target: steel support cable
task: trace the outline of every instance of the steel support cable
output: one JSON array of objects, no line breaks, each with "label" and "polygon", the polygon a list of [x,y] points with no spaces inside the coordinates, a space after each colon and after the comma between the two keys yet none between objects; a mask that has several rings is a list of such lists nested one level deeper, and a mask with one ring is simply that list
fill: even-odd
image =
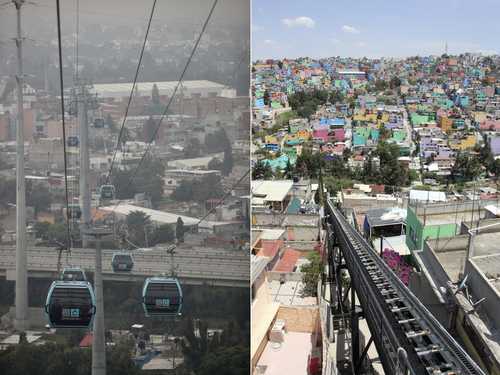
[{"label": "steel support cable", "polygon": [[[74,68],[73,85],[74,87],[78,85],[78,81],[79,51],[79,34],[80,12],[80,8],[79,4],[80,0],[75,0],[76,5],[75,10],[75,29],[74,52]],[[76,181],[73,175],[70,185],[71,188],[70,193],[70,199],[72,204],[74,203],[76,194]],[[72,210],[71,215],[71,227],[73,231],[77,225],[77,220]],[[69,164],[71,169],[71,163],[73,158],[74,172],[76,169],[76,161],[73,152],[70,156]],[[76,136],[76,127],[70,127],[70,136],[73,140]],[[76,119],[79,128],[78,115]],[[78,154],[80,151],[80,146],[78,148]],[[79,146],[79,136],[78,138],[78,146]],[[67,263],[68,263],[68,258],[66,259]],[[76,95],[73,97],[76,98]]]},{"label": "steel support cable", "polygon": [[62,121],[63,145],[64,169],[65,189],[66,217],[67,239],[67,250],[71,252],[71,230],[68,216],[69,212],[69,205],[68,182],[67,163],[66,140],[66,132],[64,98],[63,66],[62,59],[62,49],[61,30],[60,7],[60,1],[56,0],[57,20],[58,48],[60,84],[61,103]]},{"label": "steel support cable", "polygon": [[125,128],[125,125],[131,103],[136,86],[139,73],[149,33],[156,6],[157,0],[154,0],[149,17],[147,26],[136,69],[133,82],[129,96],[125,112],[120,129],[118,137],[110,166],[105,182],[107,185],[110,181],[111,177],[116,158],[116,157]]},{"label": "steel support cable", "polygon": [[238,181],[232,185],[228,192],[220,199],[214,207],[213,207],[198,221],[197,225],[198,225],[206,219],[216,208],[220,206],[231,193],[233,189],[239,185],[245,178],[250,172],[249,168],[246,173],[242,175]]},{"label": "steel support cable", "polygon": [[[196,41],[185,65],[183,70],[166,106],[165,109],[160,118],[153,134],[147,145],[146,149],[143,154],[138,164],[134,170],[131,176],[128,180],[127,185],[132,184],[138,171],[139,171],[145,159],[151,148],[152,144],[158,133],[160,127],[164,118],[168,112],[175,96],[181,84],[193,58],[198,46],[211,18],[217,4],[219,0],[215,0],[202,27],[201,31]],[[114,212],[120,203],[121,202],[117,202],[112,210]],[[93,219],[97,213],[97,209],[92,218]]]},{"label": "steel support cable", "polygon": [[151,138],[148,142],[146,149],[137,166],[130,180],[131,183],[135,175],[140,168],[148,153],[151,148],[152,144],[155,139],[162,124],[163,120],[167,114],[180,86],[181,86],[185,75],[195,54],[202,37],[206,29],[217,4],[219,0],[215,0],[204,23],[201,31],[190,54],[178,81],[170,97],[166,107],[160,118]]}]

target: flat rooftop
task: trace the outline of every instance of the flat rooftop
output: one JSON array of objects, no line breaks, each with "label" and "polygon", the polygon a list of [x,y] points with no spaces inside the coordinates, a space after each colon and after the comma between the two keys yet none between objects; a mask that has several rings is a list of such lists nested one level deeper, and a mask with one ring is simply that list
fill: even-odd
[{"label": "flat rooftop", "polygon": [[[472,211],[463,211],[461,212],[453,212],[438,214],[427,214],[425,218],[426,225],[433,225],[452,224],[454,223],[458,225],[463,221],[466,222],[470,222],[472,218]],[[418,217],[423,223],[424,219],[424,215],[419,213]],[[474,214],[474,220],[478,220],[478,215],[477,210]],[[484,217],[484,213],[481,213],[481,217]]]},{"label": "flat rooftop", "polygon": [[282,305],[289,306],[313,306],[317,305],[317,301],[315,297],[303,297],[302,292],[304,285],[301,281],[287,281],[283,283],[276,280],[268,282],[269,292],[274,302],[278,302]]},{"label": "flat rooftop", "polygon": [[[463,235],[464,240],[464,244],[462,248],[457,248],[446,250],[446,246],[450,243],[450,239],[448,238],[433,241],[433,249],[439,261],[453,282],[459,281],[458,280],[459,273],[462,272],[466,256],[467,248],[467,235]],[[492,233],[481,233],[474,237],[473,246],[473,256],[475,263],[478,257],[489,255],[495,255],[500,254],[500,249],[498,245],[500,242],[500,232],[496,232]],[[500,273],[500,257],[497,264]]]},{"label": "flat rooftop", "polygon": [[[313,348],[312,341],[312,336],[310,333],[292,332],[287,332],[284,336],[284,341],[281,343],[268,342],[257,364],[255,374],[264,373],[267,375],[280,375],[284,374],[291,375],[308,375],[308,357]],[[265,368],[265,372],[259,372],[259,367]]]},{"label": "flat rooftop", "polygon": [[[98,84],[94,84],[93,87],[94,91],[101,97],[128,96],[134,83],[120,83]],[[151,95],[153,86],[156,84],[161,96],[162,95],[172,94],[178,82],[176,81],[164,81],[162,82],[139,82],[136,84],[137,90],[141,95]],[[226,89],[224,85],[214,82],[206,80],[187,80],[182,82],[182,89],[189,92],[194,92],[210,90],[214,90],[217,92]]]}]

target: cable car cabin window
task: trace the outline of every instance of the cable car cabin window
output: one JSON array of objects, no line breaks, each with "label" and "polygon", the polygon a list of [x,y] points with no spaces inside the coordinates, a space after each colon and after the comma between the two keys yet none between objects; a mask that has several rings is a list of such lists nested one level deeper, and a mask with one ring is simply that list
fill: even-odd
[{"label": "cable car cabin window", "polygon": [[56,328],[61,327],[88,327],[92,320],[94,312],[93,300],[91,292],[88,286],[83,287],[69,287],[59,284],[53,288],[49,296],[46,308],[51,326]]},{"label": "cable car cabin window", "polygon": [[115,189],[113,185],[105,185],[101,187],[100,192],[101,199],[114,199],[115,191]]},{"label": "cable car cabin window", "polygon": [[79,145],[79,141],[78,137],[74,136],[69,136],[67,140],[67,145],[70,147],[78,147]]},{"label": "cable car cabin window", "polygon": [[112,266],[115,271],[130,271],[133,267],[134,264],[131,256],[127,254],[115,254],[112,259]]},{"label": "cable car cabin window", "polygon": [[62,280],[65,281],[87,281],[86,277],[83,271],[79,270],[64,270],[62,276]]},{"label": "cable car cabin window", "polygon": [[144,301],[146,312],[153,315],[172,314],[179,314],[182,306],[182,293],[175,281],[166,283],[162,282],[156,282],[152,281],[147,287],[145,291]]}]

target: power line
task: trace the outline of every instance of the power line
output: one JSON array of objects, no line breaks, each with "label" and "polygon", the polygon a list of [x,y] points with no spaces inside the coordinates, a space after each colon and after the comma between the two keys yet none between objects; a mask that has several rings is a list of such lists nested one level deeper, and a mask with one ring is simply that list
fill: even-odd
[{"label": "power line", "polygon": [[199,220],[198,225],[208,217],[216,208],[220,206],[231,193],[233,189],[237,187],[245,178],[249,173],[250,173],[251,169],[248,169],[246,173],[240,177],[240,179],[234,184],[231,187],[225,195],[221,198],[217,204],[213,207]]},{"label": "power line", "polygon": [[63,66],[62,59],[62,48],[61,31],[60,8],[60,1],[56,0],[57,16],[57,24],[58,44],[59,66],[61,101],[62,121],[63,143],[64,168],[65,190],[66,216],[67,238],[67,247],[68,251],[71,251],[71,232],[69,220],[68,216],[70,212],[69,209],[68,179],[67,166],[66,139],[66,134],[64,100]]},{"label": "power line", "polygon": [[150,29],[151,24],[155,9],[157,0],[154,0],[151,10],[146,31],[139,58],[134,78],[125,112],[116,144],[112,159],[106,180],[106,184],[108,184],[110,180],[112,174],[113,168],[116,158],[117,153],[123,134],[125,127],[126,119],[127,119],[130,106],[132,100],[138,77],[146,44]]},{"label": "power line", "polygon": [[76,8],[75,13],[76,17],[75,24],[76,22],[75,29],[76,27],[75,38],[75,81],[78,82],[78,75],[79,55],[79,22],[80,18],[79,13],[80,13],[79,6],[80,5],[79,0],[76,0]]},{"label": "power line", "polygon": [[[156,137],[160,127],[164,118],[168,112],[172,102],[179,88],[182,84],[185,74],[189,66],[196,51],[209,22],[217,4],[219,0],[214,0],[214,2],[205,21],[203,25],[200,33],[195,43],[186,63],[167,105],[159,120],[155,130],[152,136],[147,145],[147,147],[140,160],[138,164],[127,183],[127,185],[132,184],[136,175],[145,159],[151,147],[152,143]],[[116,210],[116,209],[121,202],[117,202],[114,207],[112,211]],[[95,215],[97,213],[97,209]]]}]

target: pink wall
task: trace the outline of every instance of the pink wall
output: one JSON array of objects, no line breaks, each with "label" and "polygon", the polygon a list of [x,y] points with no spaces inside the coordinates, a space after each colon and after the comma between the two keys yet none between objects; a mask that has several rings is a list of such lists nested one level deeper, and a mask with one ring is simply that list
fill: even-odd
[{"label": "pink wall", "polygon": [[326,142],[328,141],[328,129],[314,129],[313,132],[313,138],[319,138]]}]

